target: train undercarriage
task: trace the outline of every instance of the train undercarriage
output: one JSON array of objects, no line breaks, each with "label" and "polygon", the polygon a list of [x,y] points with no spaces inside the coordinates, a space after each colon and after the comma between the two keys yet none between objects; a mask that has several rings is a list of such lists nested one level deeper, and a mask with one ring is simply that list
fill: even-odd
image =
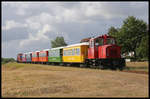
[{"label": "train undercarriage", "polygon": [[88,66],[92,68],[109,69],[117,69],[122,70],[125,66],[125,60],[126,59],[122,58],[117,59],[119,58],[113,59],[115,58],[111,59],[88,59],[84,60],[87,62],[85,62],[87,66]]},{"label": "train undercarriage", "polygon": [[92,68],[99,69],[108,69],[117,70],[115,69],[123,70],[123,69],[125,66],[125,59],[123,58],[119,58],[121,59],[85,59],[85,62],[83,63],[77,63],[63,62],[20,62],[23,63],[36,64],[40,64],[53,65],[57,66],[58,65],[63,66],[67,66],[82,67]]}]

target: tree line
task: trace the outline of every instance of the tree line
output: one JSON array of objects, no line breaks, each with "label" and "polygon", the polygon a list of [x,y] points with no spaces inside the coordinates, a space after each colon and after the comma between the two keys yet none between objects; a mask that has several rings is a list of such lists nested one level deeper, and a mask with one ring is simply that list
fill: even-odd
[{"label": "tree line", "polygon": [[13,58],[2,58],[2,64],[5,64],[9,62],[15,62],[17,61]]},{"label": "tree line", "polygon": [[122,55],[124,53],[134,52],[134,56],[131,58],[134,58],[138,60],[145,59],[143,60],[148,60],[149,50],[149,42],[148,42],[149,40],[148,35],[149,37],[148,32],[149,32],[148,25],[148,24],[142,20],[138,19],[137,18],[133,16],[130,16],[123,21],[123,26],[122,24],[121,28],[110,27],[108,31],[108,35],[115,37],[117,42],[117,45],[121,46],[121,51]]}]

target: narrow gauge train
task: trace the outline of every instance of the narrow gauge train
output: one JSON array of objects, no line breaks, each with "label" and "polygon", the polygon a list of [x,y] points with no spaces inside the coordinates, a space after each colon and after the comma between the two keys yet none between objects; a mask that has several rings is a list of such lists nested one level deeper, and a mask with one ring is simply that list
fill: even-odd
[{"label": "narrow gauge train", "polygon": [[19,53],[17,56],[17,62],[22,63],[26,63],[45,64],[49,64],[66,65],[74,65],[82,67],[82,66],[85,67],[98,68],[103,69],[108,68],[113,69],[117,69],[117,68],[121,70],[125,67],[125,59],[123,58],[121,58],[121,47],[116,45],[116,43],[115,38],[112,37],[105,34],[101,36],[93,38],[90,39],[89,42],[85,42],[76,44],[69,45],[67,46],[54,48],[42,50],[43,51],[39,51],[24,53]]}]

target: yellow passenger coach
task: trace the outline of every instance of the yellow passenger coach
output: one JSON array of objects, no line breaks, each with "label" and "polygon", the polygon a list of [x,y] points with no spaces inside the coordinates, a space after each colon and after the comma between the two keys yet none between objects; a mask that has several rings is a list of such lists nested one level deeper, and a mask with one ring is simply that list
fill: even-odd
[{"label": "yellow passenger coach", "polygon": [[84,42],[84,43],[75,44],[67,46],[64,48],[63,49],[63,62],[68,62],[77,63],[81,63],[85,62],[85,60],[88,56],[88,47],[89,43],[88,42]]}]

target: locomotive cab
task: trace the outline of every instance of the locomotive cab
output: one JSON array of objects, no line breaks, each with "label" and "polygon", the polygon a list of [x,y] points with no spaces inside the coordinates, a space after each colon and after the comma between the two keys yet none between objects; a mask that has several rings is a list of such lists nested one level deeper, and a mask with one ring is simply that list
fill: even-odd
[{"label": "locomotive cab", "polygon": [[88,56],[88,63],[90,63],[93,67],[93,63],[96,66],[100,66],[104,65],[106,66],[107,64],[107,67],[113,66],[113,67],[115,66],[120,67],[120,65],[122,65],[121,67],[123,66],[124,68],[125,64],[124,59],[121,58],[121,50],[120,46],[116,45],[116,43],[115,38],[112,37],[107,35],[103,35],[95,38],[91,38],[89,41]]}]

